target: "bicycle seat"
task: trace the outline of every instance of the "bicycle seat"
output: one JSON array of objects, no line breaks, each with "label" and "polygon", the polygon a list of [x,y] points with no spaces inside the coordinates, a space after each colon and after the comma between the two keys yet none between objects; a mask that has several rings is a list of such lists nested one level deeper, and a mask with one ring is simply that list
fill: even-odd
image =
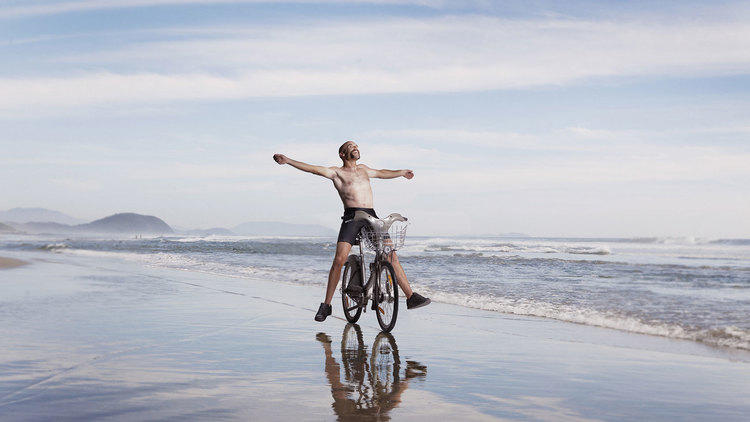
[{"label": "bicycle seat", "polygon": [[393,213],[382,219],[378,219],[363,211],[357,210],[359,211],[355,211],[354,221],[365,221],[369,223],[370,227],[380,232],[387,232],[390,228],[393,223],[397,221],[407,221],[407,218],[398,213]]}]

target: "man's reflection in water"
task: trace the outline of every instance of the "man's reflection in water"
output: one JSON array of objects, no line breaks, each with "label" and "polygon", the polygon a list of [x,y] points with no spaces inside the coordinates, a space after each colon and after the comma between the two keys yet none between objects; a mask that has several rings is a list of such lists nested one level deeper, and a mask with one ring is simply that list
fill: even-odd
[{"label": "man's reflection in water", "polygon": [[343,380],[341,366],[333,356],[332,342],[329,336],[323,333],[318,333],[316,339],[321,342],[325,352],[325,372],[330,385],[334,401],[332,406],[339,420],[390,420],[388,412],[400,404],[402,395],[412,378],[426,378],[427,367],[413,361],[406,361],[406,367],[402,375],[401,370],[401,362],[398,349],[394,337],[388,333],[379,333],[374,341],[370,355],[364,343],[360,327],[355,324],[347,324],[343,331],[341,345],[341,358],[343,365]]}]

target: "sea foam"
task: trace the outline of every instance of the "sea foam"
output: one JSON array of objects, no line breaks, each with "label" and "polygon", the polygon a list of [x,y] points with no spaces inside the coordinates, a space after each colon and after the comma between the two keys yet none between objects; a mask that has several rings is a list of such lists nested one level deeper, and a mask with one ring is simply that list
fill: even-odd
[{"label": "sea foam", "polygon": [[554,304],[546,302],[522,299],[512,299],[491,295],[469,294],[446,292],[424,286],[415,285],[414,288],[435,301],[478,309],[503,313],[527,316],[541,317],[580,324],[614,329],[635,333],[653,335],[671,338],[696,341],[715,346],[728,347],[750,350],[750,332],[735,326],[718,327],[710,329],[702,329],[683,327],[677,324],[655,323],[645,322],[637,318],[619,315],[614,312],[605,312],[568,305]]}]

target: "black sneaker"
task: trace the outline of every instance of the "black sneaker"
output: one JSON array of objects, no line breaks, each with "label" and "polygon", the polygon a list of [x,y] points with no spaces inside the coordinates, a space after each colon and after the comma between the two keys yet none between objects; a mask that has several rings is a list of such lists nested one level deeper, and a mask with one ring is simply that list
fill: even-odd
[{"label": "black sneaker", "polygon": [[319,308],[314,318],[315,320],[316,321],[321,322],[325,320],[327,316],[331,315],[332,313],[332,306],[329,304],[321,303]]},{"label": "black sneaker", "polygon": [[413,309],[425,306],[431,303],[431,300],[422,296],[417,293],[413,293],[406,301],[407,305],[407,309]]}]

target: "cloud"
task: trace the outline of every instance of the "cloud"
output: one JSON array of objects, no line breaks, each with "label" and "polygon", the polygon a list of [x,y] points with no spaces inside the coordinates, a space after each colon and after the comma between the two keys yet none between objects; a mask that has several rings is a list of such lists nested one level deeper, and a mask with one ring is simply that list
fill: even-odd
[{"label": "cloud", "polygon": [[442,6],[447,1],[413,0],[80,0],[78,1],[64,1],[40,2],[0,8],[0,18],[13,18],[31,16],[93,11],[99,10],[164,6],[197,5],[238,4],[269,3],[294,3],[301,4],[308,3],[312,4],[321,3],[365,3],[388,4],[413,4],[425,6]]},{"label": "cloud", "polygon": [[251,162],[243,164],[233,163],[212,164],[208,163],[192,163],[174,162],[172,163],[164,163],[157,166],[143,167],[133,172],[129,177],[133,179],[157,179],[161,180],[168,179],[227,179],[250,178],[261,179],[268,171],[258,167]]},{"label": "cloud", "polygon": [[495,190],[522,190],[530,188],[574,188],[579,190],[594,185],[611,186],[622,183],[681,182],[729,182],[750,179],[750,153],[736,153],[703,147],[633,147],[628,150],[620,149],[593,157],[564,157],[541,158],[518,163],[499,162],[493,166],[479,165],[461,168],[427,169],[422,173],[429,182],[425,186],[436,192],[487,192]]},{"label": "cloud", "polygon": [[472,148],[476,154],[476,148],[488,148],[494,151],[501,149],[546,150],[584,150],[580,145],[564,144],[562,142],[550,143],[537,134],[513,132],[465,130],[459,129],[406,129],[404,130],[381,130],[364,133],[363,138],[375,139],[393,142],[417,141],[434,145],[452,145],[461,148]]},{"label": "cloud", "polygon": [[585,139],[600,139],[598,140],[606,139],[621,138],[624,133],[623,131],[616,131],[601,129],[594,129],[578,126],[572,126],[564,129],[563,131],[573,135],[574,136]]},{"label": "cloud", "polygon": [[64,178],[56,178],[51,180],[52,183],[56,185],[64,188],[71,191],[86,192],[98,191],[102,189],[102,185],[98,181],[89,179],[83,180],[84,179]]},{"label": "cloud", "polygon": [[745,74],[750,64],[750,24],[743,22],[699,23],[673,23],[603,22],[552,19],[512,20],[478,16],[369,20],[350,23],[332,22],[238,30],[235,35],[198,37],[184,41],[160,41],[131,44],[115,50],[44,58],[44,62],[102,69],[106,71],[49,77],[5,77],[0,80],[0,109],[8,110],[47,107],[63,107],[126,103],[161,103],[177,101],[215,101],[262,97],[403,93],[460,92],[525,88],[570,84],[592,78],[659,75],[686,76]]},{"label": "cloud", "polygon": [[[420,190],[438,193],[480,193],[498,190],[517,191],[533,188],[583,189],[587,186],[610,186],[633,183],[676,182],[685,183],[706,182],[732,184],[750,180],[750,150],[741,145],[707,145],[686,143],[682,138],[707,133],[741,133],[745,127],[680,129],[668,129],[660,131],[608,130],[574,127],[531,134],[507,132],[418,129],[370,132],[370,137],[379,141],[377,149],[387,155],[388,151],[398,151],[392,156],[401,158],[396,162],[407,162],[416,169],[420,176],[418,182]],[[415,138],[420,144],[431,145],[430,154],[423,154],[415,145]],[[506,156],[506,150],[528,150],[528,153]],[[412,145],[399,152],[401,144]],[[678,142],[664,143],[664,139]],[[542,151],[555,153],[538,154]]]}]

